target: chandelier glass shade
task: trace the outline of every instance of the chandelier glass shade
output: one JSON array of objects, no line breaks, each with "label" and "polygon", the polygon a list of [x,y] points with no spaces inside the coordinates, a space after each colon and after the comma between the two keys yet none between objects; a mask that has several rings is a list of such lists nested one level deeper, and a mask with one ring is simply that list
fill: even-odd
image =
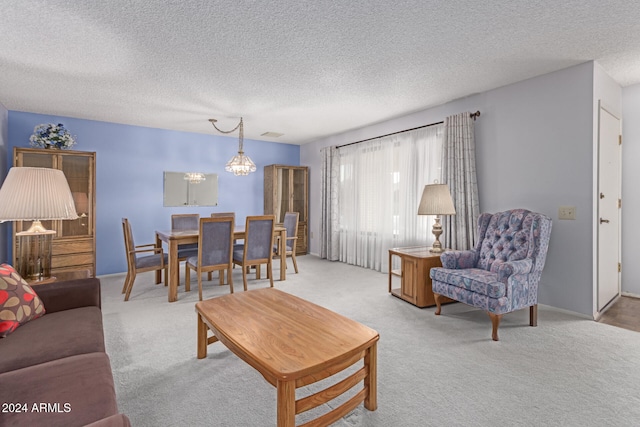
[{"label": "chandelier glass shade", "polygon": [[226,134],[234,132],[237,129],[239,129],[239,145],[238,154],[232,157],[225,165],[225,171],[234,173],[237,176],[245,176],[256,171],[256,165],[248,156],[244,154],[243,147],[243,118],[241,117],[238,125],[234,128],[228,131],[222,131],[215,125],[216,119],[209,119],[209,120],[217,131]]}]

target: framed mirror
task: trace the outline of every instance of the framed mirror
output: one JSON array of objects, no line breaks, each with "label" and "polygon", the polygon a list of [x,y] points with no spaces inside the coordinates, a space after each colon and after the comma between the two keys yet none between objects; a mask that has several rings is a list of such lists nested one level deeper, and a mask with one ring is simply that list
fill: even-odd
[{"label": "framed mirror", "polygon": [[218,192],[218,178],[217,174],[207,174],[196,172],[172,172],[164,171],[164,193],[163,204],[165,207],[186,206],[217,206]]}]

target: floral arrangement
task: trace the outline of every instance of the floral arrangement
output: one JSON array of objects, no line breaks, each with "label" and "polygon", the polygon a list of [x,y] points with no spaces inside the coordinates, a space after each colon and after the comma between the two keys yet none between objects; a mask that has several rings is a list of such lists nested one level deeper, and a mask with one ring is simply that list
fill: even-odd
[{"label": "floral arrangement", "polygon": [[62,123],[54,124],[48,123],[50,124],[42,124],[35,126],[34,131],[30,138],[30,145],[34,147],[49,148],[53,147],[58,148],[71,148],[76,142],[74,138]]}]

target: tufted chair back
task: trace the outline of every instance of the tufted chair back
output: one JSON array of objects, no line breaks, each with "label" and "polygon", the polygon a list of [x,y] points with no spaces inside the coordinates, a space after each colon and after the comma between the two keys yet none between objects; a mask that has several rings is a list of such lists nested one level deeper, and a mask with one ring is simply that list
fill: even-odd
[{"label": "tufted chair back", "polygon": [[533,263],[531,274],[540,276],[545,260],[550,236],[551,220],[547,216],[524,209],[515,209],[493,214],[483,213],[478,220],[478,239],[475,249],[478,256],[476,267],[493,272],[497,272],[501,264],[508,261],[515,261],[527,258],[532,259]]}]

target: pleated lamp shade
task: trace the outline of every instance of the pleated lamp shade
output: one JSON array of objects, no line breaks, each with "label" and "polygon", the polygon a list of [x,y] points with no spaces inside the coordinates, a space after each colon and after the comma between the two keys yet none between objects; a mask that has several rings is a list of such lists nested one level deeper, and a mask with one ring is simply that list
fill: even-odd
[{"label": "pleated lamp shade", "polygon": [[64,173],[60,170],[48,168],[22,167],[12,167],[0,189],[0,221],[30,220],[34,221],[64,219],[77,219],[78,217],[70,188]]},{"label": "pleated lamp shade", "polygon": [[447,184],[433,184],[429,185],[425,185],[418,210],[418,215],[455,215],[455,209],[449,189]]}]

